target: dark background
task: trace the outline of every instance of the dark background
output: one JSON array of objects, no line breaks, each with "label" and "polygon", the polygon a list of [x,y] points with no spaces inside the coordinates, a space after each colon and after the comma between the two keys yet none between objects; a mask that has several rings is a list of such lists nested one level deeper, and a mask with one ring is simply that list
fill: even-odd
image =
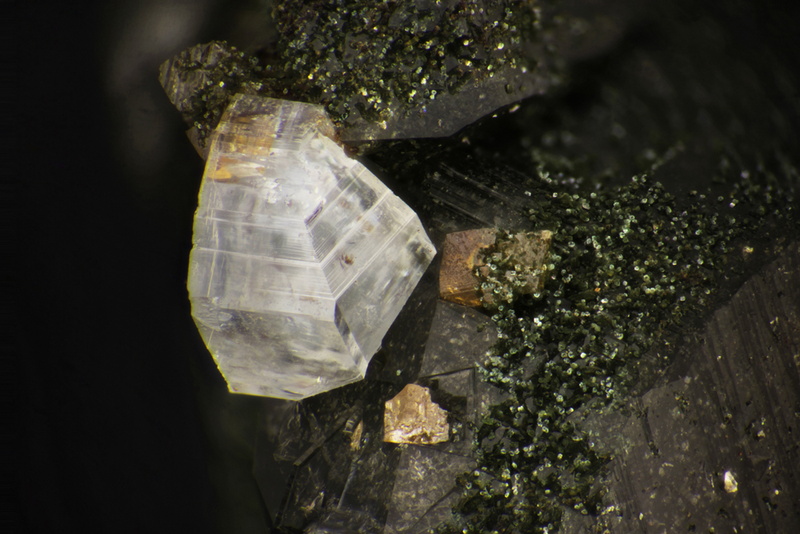
[{"label": "dark background", "polygon": [[[266,8],[257,2],[160,2],[144,1],[87,6],[61,2],[30,2],[18,6],[22,30],[10,47],[16,63],[10,85],[19,93],[6,105],[15,151],[8,163],[19,189],[11,189],[11,237],[20,247],[19,282],[13,282],[9,325],[18,333],[8,358],[18,431],[13,435],[20,452],[10,460],[18,508],[15,518],[23,531],[38,532],[223,532],[265,532],[268,524],[250,471],[252,438],[263,400],[229,395],[192,323],[185,287],[192,218],[203,164],[183,135],[184,126],[157,84],[157,64],[190,44],[226,38],[246,49],[266,40]],[[798,8],[777,1],[739,4],[753,6],[722,22],[744,55],[755,47],[767,47],[796,67]]]},{"label": "dark background", "polygon": [[90,6],[62,2],[26,3],[19,10],[32,31],[17,40],[19,93],[10,110],[23,127],[23,168],[17,173],[24,202],[15,218],[22,254],[17,355],[21,454],[15,464],[22,530],[36,532],[263,532],[266,528],[256,485],[250,476],[252,436],[259,399],[229,395],[191,320],[185,284],[192,220],[203,164],[183,134],[185,126],[157,83],[158,64],[190,44],[236,34],[246,40],[246,23],[263,19],[255,2],[141,2]]}]

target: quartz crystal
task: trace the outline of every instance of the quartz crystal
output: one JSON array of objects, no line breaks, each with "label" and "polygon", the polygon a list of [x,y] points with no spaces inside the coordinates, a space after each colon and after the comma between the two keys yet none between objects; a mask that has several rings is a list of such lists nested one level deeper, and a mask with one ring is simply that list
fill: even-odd
[{"label": "quartz crystal", "polygon": [[436,253],[416,214],[360,163],[349,157],[335,141],[334,127],[320,106],[238,94],[232,100],[211,139],[195,220],[188,284],[193,317],[204,340],[232,392],[297,400],[362,379],[371,358],[379,348],[383,337]]}]

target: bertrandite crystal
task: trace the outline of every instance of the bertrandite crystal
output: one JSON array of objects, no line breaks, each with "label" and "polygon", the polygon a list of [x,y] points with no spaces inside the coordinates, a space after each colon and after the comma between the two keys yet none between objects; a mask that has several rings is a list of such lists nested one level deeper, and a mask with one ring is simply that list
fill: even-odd
[{"label": "bertrandite crystal", "polygon": [[212,136],[196,214],[188,282],[193,317],[201,334],[232,392],[290,399],[299,399],[363,379],[369,360],[380,347],[382,339],[436,253],[416,214],[359,162],[347,156],[334,139],[334,127],[320,106],[238,94],[231,102]]}]

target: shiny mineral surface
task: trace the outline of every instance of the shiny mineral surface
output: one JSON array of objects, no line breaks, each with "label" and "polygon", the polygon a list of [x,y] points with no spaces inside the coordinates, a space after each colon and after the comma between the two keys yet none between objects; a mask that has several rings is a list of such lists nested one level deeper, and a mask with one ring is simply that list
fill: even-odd
[{"label": "shiny mineral surface", "polygon": [[431,394],[429,389],[415,384],[408,384],[400,393],[385,403],[384,422],[384,442],[428,445],[443,442],[449,440],[449,425],[447,421],[447,413],[437,404],[431,400]]},{"label": "shiny mineral surface", "polygon": [[303,91],[311,100],[323,102],[335,122],[342,127],[344,140],[426,137],[449,135],[484,115],[529,95],[543,92],[557,81],[549,48],[544,45],[549,4],[535,0],[514,1],[455,0],[392,2],[311,0],[305,2],[277,1],[273,16],[280,36],[284,71],[299,76],[289,91]]},{"label": "shiny mineral surface", "polygon": [[212,138],[195,219],[188,285],[195,323],[232,392],[297,400],[362,379],[372,355],[436,252],[414,212],[358,162],[346,156],[342,148],[333,141],[333,127],[321,108],[308,104],[238,95],[228,108]]},{"label": "shiny mineral surface", "polygon": [[164,63],[161,68],[161,83],[192,129],[193,140],[203,147],[232,95],[244,93],[323,104],[345,142],[448,136],[479,118],[530,95],[545,93],[561,82],[561,68],[553,53],[557,22],[551,2],[538,0],[394,2],[312,0],[273,2],[272,16],[261,21],[278,39],[260,50],[246,52],[221,41],[192,46]]},{"label": "shiny mineral surface", "polygon": [[480,282],[474,272],[478,265],[481,248],[494,244],[496,237],[496,230],[492,228],[461,231],[447,234],[442,249],[442,257],[439,275],[439,295],[441,299],[467,306],[480,306],[481,302],[478,287]]}]

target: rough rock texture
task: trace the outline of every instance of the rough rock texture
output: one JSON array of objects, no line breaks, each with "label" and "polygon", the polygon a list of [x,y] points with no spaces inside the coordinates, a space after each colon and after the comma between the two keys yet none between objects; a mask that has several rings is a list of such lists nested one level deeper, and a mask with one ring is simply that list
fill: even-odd
[{"label": "rough rock texture", "polygon": [[[308,532],[421,532],[447,520],[460,493],[456,480],[457,475],[476,467],[471,454],[473,424],[488,405],[498,401],[498,390],[478,380],[476,365],[495,340],[495,330],[489,319],[475,310],[439,300],[435,308],[421,364],[411,378],[430,391],[431,400],[447,411],[451,440],[431,445],[387,443],[383,441],[384,404],[402,388],[374,378],[296,403],[272,401],[263,424],[256,447],[254,473],[276,526],[284,531],[304,529]],[[407,336],[424,335],[406,328]]]},{"label": "rough rock texture", "polygon": [[[671,367],[665,383],[648,391],[634,402],[630,417],[614,414],[589,422],[603,440],[614,444],[617,455],[610,466],[608,503],[615,503],[599,520],[610,532],[793,532],[800,523],[800,440],[800,279],[800,245],[794,243],[784,254],[743,285],[728,304],[716,311],[705,330]],[[587,524],[576,516],[565,522],[563,532],[584,532]]]}]

